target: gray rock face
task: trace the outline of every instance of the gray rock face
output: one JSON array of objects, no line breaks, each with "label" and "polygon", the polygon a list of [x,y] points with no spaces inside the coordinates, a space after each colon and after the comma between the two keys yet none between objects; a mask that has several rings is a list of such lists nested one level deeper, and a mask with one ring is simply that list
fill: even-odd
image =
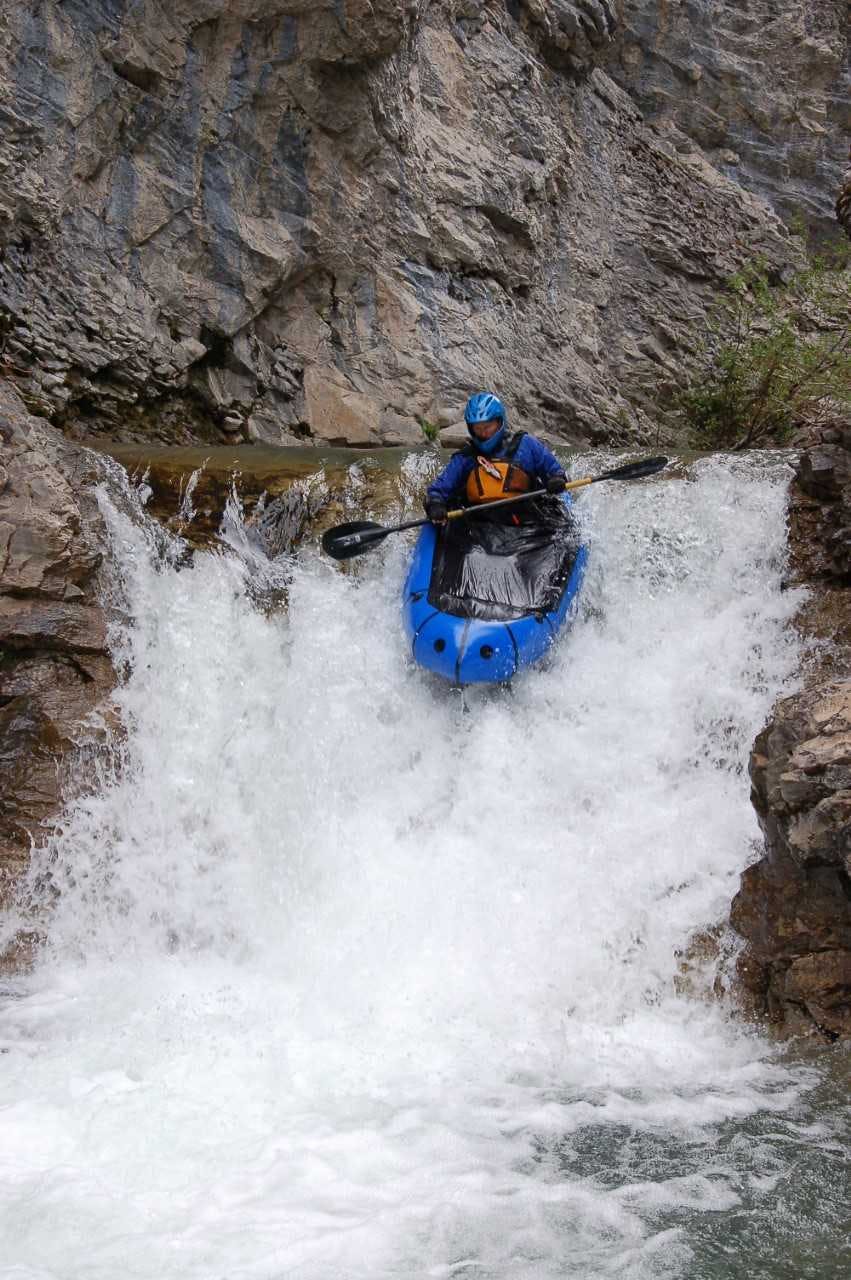
[{"label": "gray rock face", "polygon": [[86,494],[86,457],[45,423],[30,416],[16,395],[0,381],[0,546],[2,553],[0,584],[0,895],[1,902],[27,860],[31,841],[57,807],[61,784],[60,762],[63,752],[73,745],[81,721],[113,687],[115,677],[106,649],[106,622],[95,595],[96,571],[101,561],[99,519],[93,500]]},{"label": "gray rock face", "polygon": [[611,75],[629,91],[649,120],[696,143],[721,171],[764,198],[787,219],[802,219],[820,234],[835,235],[833,204],[851,129],[851,59],[847,0],[626,0],[620,9],[625,31],[606,64]]},{"label": "gray rock face", "polygon": [[0,345],[29,405],[78,435],[104,431],[125,439],[238,439],[371,445],[421,442],[423,424],[457,420],[469,390],[492,384],[511,406],[515,424],[570,440],[639,443],[665,435],[672,402],[718,282],[756,251],[779,267],[793,256],[785,231],[769,210],[680,135],[647,127],[632,99],[598,65],[615,47],[618,12],[610,0],[177,0],[11,2],[0,15]]},{"label": "gray rock face", "polygon": [[546,62],[556,69],[580,73],[588,70],[595,60],[595,54],[611,42],[619,26],[616,8],[612,0],[522,0],[514,8],[514,14],[522,23],[524,15],[527,19],[526,27]]}]

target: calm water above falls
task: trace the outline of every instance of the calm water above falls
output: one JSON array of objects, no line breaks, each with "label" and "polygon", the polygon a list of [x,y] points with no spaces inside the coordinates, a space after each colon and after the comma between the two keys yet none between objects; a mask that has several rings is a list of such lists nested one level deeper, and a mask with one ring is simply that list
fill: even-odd
[{"label": "calm water above falls", "polygon": [[[583,612],[548,664],[505,693],[477,695],[468,712],[409,665],[397,614],[407,544],[395,537],[344,572],[306,547],[292,571],[287,615],[258,609],[258,567],[227,549],[178,570],[161,535],[104,502],[122,566],[127,621],[114,642],[130,673],[118,699],[126,734],[77,801],[33,877],[35,899],[55,893],[48,951],[32,976],[6,987],[0,1019],[0,1276],[24,1280],[357,1280],[361,1277],[614,1278],[833,1277],[848,1275],[842,1051],[778,1049],[729,1020],[724,1008],[676,996],[675,954],[693,931],[722,917],[758,838],[745,769],[750,744],[778,693],[793,686],[799,656],[787,625],[797,600],[782,591],[786,470],[781,462],[707,460],[668,480],[588,489],[579,502],[592,553]],[[422,484],[423,459],[402,468],[403,502]]]}]

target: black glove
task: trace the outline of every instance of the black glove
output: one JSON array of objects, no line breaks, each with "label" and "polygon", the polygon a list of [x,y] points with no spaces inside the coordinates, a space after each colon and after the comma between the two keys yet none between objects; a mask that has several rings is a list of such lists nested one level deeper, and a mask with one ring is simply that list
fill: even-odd
[{"label": "black glove", "polygon": [[433,524],[440,525],[446,523],[448,510],[447,505],[442,499],[436,497],[427,499],[425,505],[426,515]]},{"label": "black glove", "polygon": [[555,495],[562,493],[566,487],[566,476],[562,473],[558,473],[548,477],[546,484],[546,489],[548,494]]}]

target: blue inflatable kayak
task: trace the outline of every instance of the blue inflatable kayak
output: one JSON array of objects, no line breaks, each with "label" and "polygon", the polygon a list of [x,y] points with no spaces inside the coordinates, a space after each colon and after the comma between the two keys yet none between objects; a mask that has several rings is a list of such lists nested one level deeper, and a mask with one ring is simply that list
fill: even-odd
[{"label": "blue inflatable kayak", "polygon": [[557,502],[541,504],[538,520],[518,524],[484,519],[478,515],[451,522],[439,530],[430,524],[421,528],[404,589],[404,623],[416,663],[458,685],[507,682],[519,671],[542,658],[573,614],[587,561],[587,548],[582,544],[568,493]]}]

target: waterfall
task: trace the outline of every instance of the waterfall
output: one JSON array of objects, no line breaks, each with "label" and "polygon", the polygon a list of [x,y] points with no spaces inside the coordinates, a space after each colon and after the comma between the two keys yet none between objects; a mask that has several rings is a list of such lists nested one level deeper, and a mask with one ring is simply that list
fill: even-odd
[{"label": "waterfall", "polygon": [[[814,1124],[807,1099],[823,1080],[813,1064],[772,1047],[718,1004],[677,994],[677,957],[696,931],[721,921],[760,836],[748,798],[747,753],[775,698],[793,686],[800,657],[790,621],[799,599],[784,590],[786,463],[773,457],[705,459],[649,483],[593,486],[578,502],[591,555],[581,613],[548,662],[503,691],[479,691],[467,704],[411,666],[398,615],[408,542],[398,537],[342,569],[311,545],[268,566],[233,533],[218,551],[187,557],[139,511],[101,493],[115,558],[113,648],[122,680],[110,750],[88,753],[55,834],[37,856],[10,928],[35,911],[48,936],[34,973],[5,983],[0,1035],[0,1275],[22,1280],[210,1280],[358,1280],[362,1277],[660,1278],[746,1275],[748,1258],[779,1278],[800,1246],[801,1203],[818,1178],[821,1223],[840,1222],[829,1188],[838,1145],[826,1109]],[[401,470],[397,511],[412,503],[424,464],[413,456]],[[288,603],[284,611],[258,604],[258,577]],[[576,475],[600,469],[600,457],[575,460]],[[723,1270],[731,1239],[741,1271]]]}]

